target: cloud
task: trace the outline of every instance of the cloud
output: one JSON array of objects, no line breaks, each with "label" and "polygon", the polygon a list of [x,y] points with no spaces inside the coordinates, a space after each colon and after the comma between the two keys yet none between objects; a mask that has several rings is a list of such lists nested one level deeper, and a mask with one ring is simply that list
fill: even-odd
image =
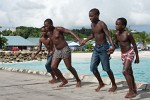
[{"label": "cloud", "polygon": [[107,25],[111,25],[109,26],[115,25],[115,22],[118,17],[125,17],[128,21],[128,25],[150,25],[150,5],[149,7],[150,1],[148,0],[114,0],[116,1],[110,0],[41,0],[13,0],[15,1],[9,0],[1,0],[0,7],[0,26],[6,26],[11,27],[22,26],[20,25],[27,26],[40,27],[43,25],[43,21],[47,18],[51,18],[54,22],[54,25],[59,26],[63,26],[68,28],[83,27],[90,27],[90,21],[88,15],[89,10],[93,8],[98,8],[100,11],[100,19],[104,21]]},{"label": "cloud", "polygon": [[[8,24],[6,23],[10,23],[9,22],[6,16],[7,16],[6,13],[0,10],[0,23],[3,23],[4,26]],[[1,25],[0,24],[0,26],[1,26]]]},{"label": "cloud", "polygon": [[133,14],[132,12],[130,16],[132,21],[132,23],[133,21],[135,25],[142,25],[140,24],[145,25],[146,25],[150,23],[150,14],[144,13],[139,13],[133,12]]},{"label": "cloud", "polygon": [[21,1],[16,3],[16,9],[30,10],[33,10],[36,9],[34,10],[43,9],[45,8],[45,5],[44,5],[39,2],[32,1],[28,0],[24,1]]}]

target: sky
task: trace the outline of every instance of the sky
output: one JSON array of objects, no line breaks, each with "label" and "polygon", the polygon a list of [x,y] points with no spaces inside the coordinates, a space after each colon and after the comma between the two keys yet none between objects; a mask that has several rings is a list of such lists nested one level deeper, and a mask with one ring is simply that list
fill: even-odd
[{"label": "sky", "polygon": [[45,19],[50,18],[53,20],[54,26],[62,26],[69,29],[78,28],[83,28],[81,27],[90,28],[91,23],[89,19],[89,10],[93,8],[97,8],[100,10],[100,14],[99,18],[107,24],[108,28],[111,27],[115,26],[115,22],[117,18],[121,17],[125,17],[126,18],[128,22],[128,26],[139,26],[145,26],[148,28],[150,25],[150,0],[0,0],[0,26],[5,27],[15,27],[19,26],[36,27],[42,27]]}]

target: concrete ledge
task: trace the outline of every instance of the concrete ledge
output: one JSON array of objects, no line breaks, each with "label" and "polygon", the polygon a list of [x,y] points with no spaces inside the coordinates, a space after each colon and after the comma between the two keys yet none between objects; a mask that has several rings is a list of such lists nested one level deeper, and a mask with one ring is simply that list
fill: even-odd
[{"label": "concrete ledge", "polygon": [[[150,90],[150,84],[143,82],[136,82],[136,85],[138,89],[146,90]],[[125,81],[120,81],[122,85],[122,86],[127,87],[128,87],[127,84],[127,82]]]},{"label": "concrete ledge", "polygon": [[138,83],[141,85],[138,85],[138,88],[144,90],[150,90],[150,84],[146,83]]},{"label": "concrete ledge", "polygon": [[[17,72],[30,74],[41,75],[46,76],[50,76],[51,77],[50,73],[48,73],[45,71],[41,71],[26,69],[20,69],[8,67],[0,67],[0,70],[10,71],[13,72]],[[98,82],[96,78],[94,76],[86,75],[79,75],[79,78],[84,82],[88,82],[86,81],[90,82],[94,82],[97,83]],[[136,85],[138,89],[146,90],[150,90],[150,84],[142,82],[136,82]],[[127,84],[125,80],[116,79],[116,84],[118,85],[122,85],[123,87],[127,87]],[[103,80],[105,84],[110,85],[111,83],[110,79],[108,78],[102,78],[102,80]],[[72,74],[68,73],[63,73],[64,77],[69,78],[74,78],[74,76]]]}]

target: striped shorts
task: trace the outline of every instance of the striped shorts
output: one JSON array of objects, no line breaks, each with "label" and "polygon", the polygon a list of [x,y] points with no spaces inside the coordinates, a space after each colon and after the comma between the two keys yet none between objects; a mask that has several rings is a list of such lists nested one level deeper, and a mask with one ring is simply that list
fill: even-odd
[{"label": "striped shorts", "polygon": [[121,53],[122,63],[124,64],[126,60],[128,60],[132,62],[134,59],[134,51],[132,47],[130,50],[124,53]]}]

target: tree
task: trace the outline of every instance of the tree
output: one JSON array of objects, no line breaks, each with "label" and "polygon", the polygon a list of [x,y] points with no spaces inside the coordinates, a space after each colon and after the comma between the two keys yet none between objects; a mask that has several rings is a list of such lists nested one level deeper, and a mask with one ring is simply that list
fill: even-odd
[{"label": "tree", "polygon": [[0,37],[0,47],[1,49],[5,49],[7,41],[8,40],[4,37]]},{"label": "tree", "polygon": [[115,36],[116,30],[114,30],[110,29],[109,32],[111,37],[114,42],[115,40]]},{"label": "tree", "polygon": [[88,51],[92,51],[93,47],[93,44],[91,42],[87,42],[85,45],[85,46]]},{"label": "tree", "polygon": [[148,34],[147,33],[143,31],[144,32],[139,33],[139,38],[140,42],[142,42],[144,46],[146,46],[148,38]]}]

